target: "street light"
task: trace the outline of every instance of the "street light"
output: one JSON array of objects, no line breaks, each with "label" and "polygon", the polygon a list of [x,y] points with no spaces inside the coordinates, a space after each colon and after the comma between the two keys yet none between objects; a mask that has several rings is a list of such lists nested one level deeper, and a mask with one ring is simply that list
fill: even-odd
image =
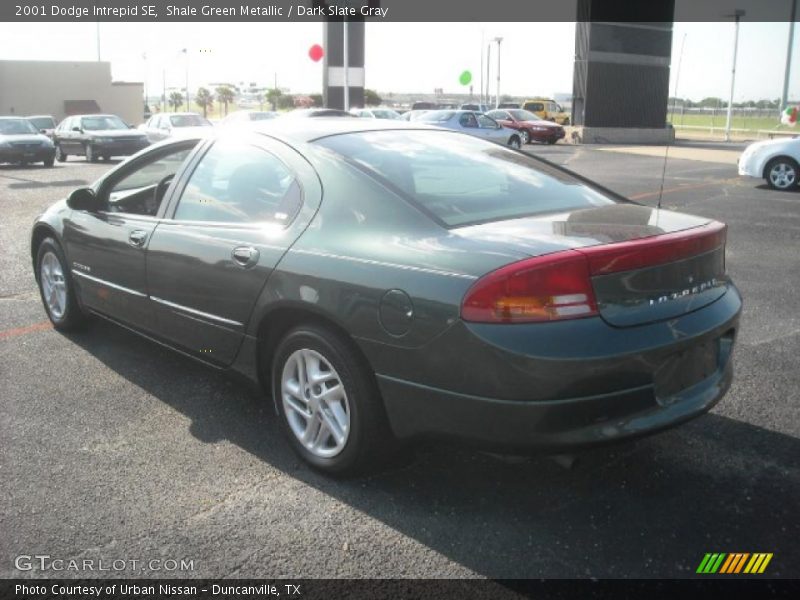
[{"label": "street light", "polygon": [[503,37],[499,36],[492,40],[497,43],[497,71],[496,90],[495,109],[499,108],[500,86],[500,73],[501,57],[500,53],[501,43],[503,41]]},{"label": "street light", "polygon": [[190,111],[189,83],[189,60],[188,49],[184,48],[181,52],[185,55],[185,84],[186,104],[186,108],[187,112]]},{"label": "street light", "polygon": [[789,30],[786,61],[785,66],[784,80],[781,98],[780,109],[782,112],[787,108],[788,96],[788,91],[790,75],[792,53],[794,33],[794,24],[797,13],[797,0],[792,0],[792,5],[789,22]]},{"label": "street light", "polygon": [[740,20],[746,13],[746,11],[742,9],[736,9],[733,13],[725,16],[732,17],[735,19],[735,27],[734,44],[732,70],[730,95],[727,110],[727,114],[725,134],[725,141],[730,141],[730,133],[732,117],[732,108],[734,96],[735,78],[738,45],[739,25]]}]

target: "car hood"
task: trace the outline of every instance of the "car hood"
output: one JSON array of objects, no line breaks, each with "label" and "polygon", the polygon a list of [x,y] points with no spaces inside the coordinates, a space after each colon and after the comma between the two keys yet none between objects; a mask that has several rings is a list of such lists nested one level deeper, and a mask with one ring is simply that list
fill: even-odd
[{"label": "car hood", "polygon": [[42,134],[36,133],[38,134],[24,134],[4,135],[0,135],[0,142],[7,142],[11,143],[20,142],[28,142],[26,143],[49,141],[49,138]]},{"label": "car hood", "polygon": [[800,137],[785,139],[787,138],[760,141],[751,144],[745,149],[744,153],[749,154],[764,150],[768,151],[772,150],[777,151],[781,151],[785,149],[793,149],[795,152],[800,153]]},{"label": "car hood", "polygon": [[710,223],[709,219],[633,204],[614,204],[601,207],[585,208],[561,213],[491,222],[452,229],[450,233],[477,241],[494,242],[498,249],[533,256],[564,250],[655,236],[701,226]]},{"label": "car hood", "polygon": [[109,137],[113,138],[124,137],[143,137],[142,133],[135,129],[111,129],[109,130],[96,130],[86,131],[87,134],[99,137]]}]

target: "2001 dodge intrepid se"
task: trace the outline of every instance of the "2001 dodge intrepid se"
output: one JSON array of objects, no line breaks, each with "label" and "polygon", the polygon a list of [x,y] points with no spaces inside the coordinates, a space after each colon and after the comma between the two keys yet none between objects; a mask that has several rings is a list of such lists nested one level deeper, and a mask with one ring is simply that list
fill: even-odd
[{"label": "2001 dodge intrepid se", "polygon": [[280,422],[295,450],[312,465],[331,474],[362,470],[398,441],[428,434],[458,437],[498,449],[566,449],[649,434],[707,412],[727,392],[732,376],[731,356],[741,308],[741,297],[725,272],[725,225],[708,219],[640,206],[545,161],[467,135],[420,126],[347,119],[271,122],[227,137],[170,141],[148,148],[113,169],[91,187],[78,189],[37,218],[32,231],[32,258],[44,305],[56,329],[75,328],[92,312],[215,366],[240,373],[270,390]]}]

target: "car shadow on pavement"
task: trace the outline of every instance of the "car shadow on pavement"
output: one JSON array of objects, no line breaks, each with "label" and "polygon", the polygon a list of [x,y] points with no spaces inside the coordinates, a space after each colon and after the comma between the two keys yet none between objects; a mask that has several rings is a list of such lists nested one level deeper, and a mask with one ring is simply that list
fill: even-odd
[{"label": "car shadow on pavement", "polygon": [[800,440],[716,414],[706,415],[671,431],[632,443],[582,452],[570,470],[545,457],[506,461],[477,451],[440,444],[423,445],[411,462],[364,479],[332,480],[309,469],[295,456],[280,433],[271,404],[216,372],[104,321],[95,321],[88,332],[67,337],[124,378],[192,420],[189,433],[208,444],[225,439],[294,478],[349,505],[482,576],[494,578],[561,577],[691,577],[706,552],[774,552],[768,572],[773,576],[796,576],[800,530],[795,513],[800,492],[799,466]]}]

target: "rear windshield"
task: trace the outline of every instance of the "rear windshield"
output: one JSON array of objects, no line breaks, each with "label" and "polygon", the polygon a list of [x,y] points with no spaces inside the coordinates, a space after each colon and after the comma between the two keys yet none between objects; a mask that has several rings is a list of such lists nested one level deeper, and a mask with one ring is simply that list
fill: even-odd
[{"label": "rear windshield", "polygon": [[82,117],[81,122],[82,128],[89,131],[108,130],[115,130],[128,129],[128,126],[118,117],[112,115],[110,116],[100,116]]},{"label": "rear windshield", "polygon": [[319,139],[317,143],[356,163],[361,169],[383,182],[446,226],[451,227],[613,204],[615,201],[559,170],[524,154],[466,135],[444,131],[374,131],[337,135]]},{"label": "rear windshield", "polygon": [[36,134],[38,131],[28,120],[20,118],[21,119],[0,119],[0,135]]},{"label": "rear windshield", "polygon": [[45,129],[51,129],[55,128],[55,124],[53,119],[49,117],[29,117],[28,119],[38,130]]},{"label": "rear windshield", "polygon": [[170,117],[170,122],[173,127],[200,127],[210,125],[209,122],[199,115],[175,115]]}]

